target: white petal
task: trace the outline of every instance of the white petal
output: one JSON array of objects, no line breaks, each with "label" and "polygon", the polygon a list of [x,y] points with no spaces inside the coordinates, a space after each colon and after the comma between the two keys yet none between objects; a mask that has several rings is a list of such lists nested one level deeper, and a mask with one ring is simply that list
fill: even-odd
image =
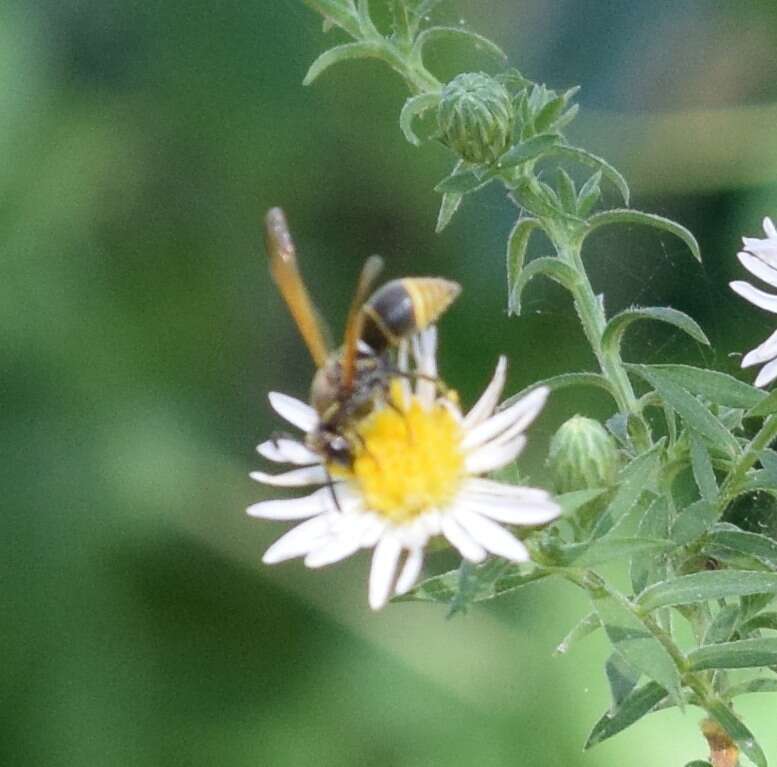
[{"label": "white petal", "polygon": [[777,330],[761,344],[746,354],[742,360],[741,367],[744,368],[757,364],[761,364],[777,357]]},{"label": "white petal", "polygon": [[763,227],[765,232],[770,239],[777,239],[777,229],[774,225],[772,221],[769,217],[765,217],[763,221]]},{"label": "white petal", "polygon": [[535,525],[544,524],[558,517],[562,509],[554,502],[549,499],[545,500],[522,500],[518,498],[510,498],[506,496],[491,495],[462,491],[456,499],[456,505],[481,514],[500,522],[517,525]]},{"label": "white petal", "polygon": [[464,429],[470,429],[478,424],[492,413],[497,404],[506,380],[507,360],[505,356],[500,356],[493,378],[479,399],[463,420]]},{"label": "white petal", "polygon": [[360,548],[359,529],[349,529],[341,523],[335,536],[324,542],[323,545],[313,550],[305,557],[304,564],[310,568],[319,568],[342,560],[354,554]]},{"label": "white petal", "polygon": [[[247,513],[251,516],[267,519],[284,520],[290,520],[303,519],[336,509],[332,496],[332,488],[324,487],[307,496],[292,499],[270,500],[257,503],[247,508]],[[342,508],[345,498],[339,492],[338,500]]]},{"label": "white petal", "polygon": [[732,289],[747,300],[757,306],[773,313],[777,313],[777,296],[765,292],[757,289],[748,283],[743,281],[735,281],[728,284]]},{"label": "white petal", "polygon": [[777,376],[777,360],[774,360],[763,367],[759,373],[754,383],[758,387],[762,387],[772,382]]},{"label": "white petal", "polygon": [[506,530],[493,521],[473,512],[462,509],[458,509],[455,513],[457,520],[468,533],[483,547],[494,554],[516,562],[529,561],[529,553],[525,546]]},{"label": "white petal", "polygon": [[482,494],[486,494],[516,498],[520,500],[528,502],[537,501],[544,501],[550,499],[550,493],[542,489],[516,485],[512,485],[497,481],[478,477],[468,478],[463,487],[464,490]]},{"label": "white petal", "polygon": [[466,451],[483,444],[509,429],[512,436],[524,431],[539,413],[544,405],[550,390],[546,387],[539,387],[522,398],[506,409],[497,413],[483,421],[468,432],[462,441],[462,448]]},{"label": "white petal", "polygon": [[777,287],[777,269],[767,263],[761,258],[745,252],[739,252],[737,256],[741,264],[752,274],[773,287]]},{"label": "white petal", "polygon": [[743,245],[744,249],[772,263],[777,257],[777,240],[773,239],[763,239],[743,237]]},{"label": "white petal", "polygon": [[436,345],[437,341],[436,326],[431,326],[412,338],[413,350],[416,362],[416,371],[419,375],[416,384],[416,395],[424,406],[429,407],[434,403],[437,393],[437,384]]},{"label": "white petal", "polygon": [[369,548],[375,546],[388,527],[385,518],[371,512],[360,511],[359,513],[364,517],[365,522],[360,534],[360,548]]},{"label": "white petal", "polygon": [[401,549],[399,542],[390,533],[383,536],[376,545],[373,555],[369,581],[369,605],[374,610],[381,609],[387,602],[392,590]]},{"label": "white petal", "polygon": [[404,594],[412,588],[416,581],[420,573],[423,563],[423,548],[410,549],[397,581],[395,589],[395,593],[399,595]]},{"label": "white petal", "polygon": [[306,433],[311,431],[319,424],[319,417],[315,410],[309,405],[297,399],[281,393],[275,392],[270,392],[268,396],[272,407],[279,415],[292,424]]},{"label": "white petal", "polygon": [[329,481],[326,469],[320,465],[314,466],[307,466],[280,474],[274,475],[258,471],[251,472],[250,477],[256,481],[265,484],[281,487],[297,487],[315,484],[322,484]]},{"label": "white petal", "polygon": [[466,532],[451,514],[442,514],[441,524],[442,532],[446,539],[458,550],[462,557],[468,560],[476,563],[481,562],[486,558],[487,554],[486,550],[472,539],[470,535]]},{"label": "white petal", "polygon": [[261,560],[266,564],[274,564],[295,557],[305,555],[318,546],[328,537],[335,513],[328,514],[324,513],[312,518],[294,527],[268,548]]},{"label": "white petal", "polygon": [[486,473],[504,467],[516,459],[526,443],[526,439],[523,435],[519,435],[506,443],[488,444],[477,449],[465,457],[465,464],[467,472],[471,474],[477,474]]},{"label": "white petal", "polygon": [[289,463],[299,465],[308,465],[320,462],[320,458],[312,451],[301,443],[291,439],[284,438],[280,438],[275,440],[268,440],[264,442],[257,447],[258,453],[268,460],[275,462]]}]

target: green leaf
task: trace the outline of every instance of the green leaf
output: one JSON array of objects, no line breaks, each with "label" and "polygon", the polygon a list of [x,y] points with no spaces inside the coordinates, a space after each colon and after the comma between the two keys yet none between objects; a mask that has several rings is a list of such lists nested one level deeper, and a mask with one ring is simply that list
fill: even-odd
[{"label": "green leaf", "polygon": [[533,390],[544,385],[554,391],[573,386],[590,386],[602,389],[614,397],[609,381],[602,374],[582,372],[562,374],[536,382],[526,387],[510,397],[500,405],[499,410],[505,409]]},{"label": "green leaf", "polygon": [[500,156],[497,165],[502,168],[512,167],[536,158],[545,153],[558,142],[559,138],[558,134],[541,134],[513,146]]},{"label": "green leaf", "polygon": [[740,606],[738,605],[726,605],[719,610],[708,627],[704,637],[703,644],[708,645],[723,643],[729,641],[733,634],[740,616]]},{"label": "green leaf", "polygon": [[520,304],[517,311],[513,303],[514,288],[520,277],[524,265],[526,252],[531,235],[535,230],[541,228],[541,224],[536,218],[518,218],[508,238],[506,259],[507,265],[508,299],[508,314],[519,314]]},{"label": "green leaf", "polygon": [[777,692],[777,679],[773,678],[757,678],[744,681],[736,684],[726,689],[724,695],[728,698],[733,698],[739,695],[753,693],[762,693],[766,692],[771,693]]},{"label": "green leaf", "polygon": [[685,389],[660,371],[654,367],[633,365],[629,368],[634,370],[650,383],[662,399],[680,415],[688,426],[707,439],[713,444],[722,448],[732,457],[739,453],[739,446],[735,439],[722,423],[697,399]]},{"label": "green leaf", "polygon": [[594,488],[570,492],[555,496],[554,500],[561,507],[563,516],[572,514],[579,509],[607,492],[608,488]]},{"label": "green leaf", "polygon": [[[514,591],[528,584],[546,577],[551,573],[536,569],[530,569],[525,565],[513,565],[500,559],[491,559],[483,564],[479,565],[467,576],[469,580],[467,586],[470,590],[470,602],[481,602]],[[409,592],[392,600],[396,602],[420,601],[450,604],[457,598],[461,585],[461,570],[457,569],[425,580],[415,587]]]},{"label": "green leaf", "polygon": [[554,98],[550,99],[540,110],[534,118],[533,127],[539,134],[555,125],[560,117],[575,94],[579,91],[579,87],[575,87]]},{"label": "green leaf", "polygon": [[577,214],[583,218],[589,214],[601,197],[601,181],[602,175],[601,171],[596,171],[585,183],[582,187],[579,193],[577,203]]},{"label": "green leaf", "polygon": [[707,709],[709,714],[728,734],[735,742],[741,751],[758,767],[768,767],[766,758],[761,748],[752,734],[748,729],[727,705],[720,701],[714,701]]},{"label": "green leaf", "polygon": [[655,682],[650,682],[629,693],[614,712],[605,713],[593,727],[584,748],[586,750],[612,737],[627,728],[652,711],[667,695],[666,690],[660,685]]},{"label": "green leaf", "polygon": [[719,518],[719,511],[715,505],[702,499],[689,506],[679,514],[671,531],[671,539],[678,545],[685,545],[695,540],[705,533]]},{"label": "green leaf", "polygon": [[602,345],[607,353],[615,353],[619,351],[624,331],[635,321],[646,319],[661,321],[673,325],[688,334],[697,341],[706,345],[710,343],[700,326],[690,317],[683,312],[667,307],[635,307],[623,311],[613,317],[607,324],[602,337]]},{"label": "green leaf", "polygon": [[747,639],[705,646],[692,651],[688,656],[689,668],[695,671],[708,669],[733,668],[748,668],[773,665],[777,664],[777,638],[763,638]]},{"label": "green leaf", "polygon": [[[649,585],[666,577],[666,564],[665,559],[650,552],[635,553],[631,558],[630,569],[630,576],[634,593],[640,593]],[[637,529],[638,538],[666,540],[669,532],[669,508],[665,497],[657,497],[644,513]]]},{"label": "green leaf", "polygon": [[681,684],[679,672],[671,656],[651,630],[630,608],[626,599],[619,594],[602,590],[594,596],[594,607],[598,614],[607,635],[615,650],[620,653],[629,664],[662,686],[677,701],[681,701],[680,688]]},{"label": "green leaf", "polygon": [[777,591],[777,573],[726,570],[706,571],[681,576],[653,585],[640,594],[637,599],[637,605],[642,612],[650,612],[660,607],[701,602],[714,599]]},{"label": "green leaf", "polygon": [[570,221],[579,222],[580,219],[563,211],[553,190],[533,177],[523,176],[512,185],[512,198],[518,206],[539,217],[554,218],[560,217]]},{"label": "green leaf", "polygon": [[562,655],[569,651],[572,645],[578,642],[591,634],[601,627],[601,622],[597,613],[593,612],[587,615],[576,624],[559,644],[554,651],[554,655]]},{"label": "green leaf", "polygon": [[600,538],[610,531],[613,527],[637,502],[643,493],[652,482],[657,471],[664,444],[663,439],[647,452],[639,456],[623,467],[619,473],[616,485],[617,490],[605,513],[598,520],[593,531],[593,538]]},{"label": "green leaf", "polygon": [[702,760],[694,760],[694,761],[687,763],[685,767],[711,767],[710,763],[706,761]]},{"label": "green leaf", "polygon": [[563,144],[558,144],[553,149],[552,154],[572,160],[601,172],[618,190],[626,205],[629,205],[630,194],[627,182],[620,172],[605,160],[583,149]]},{"label": "green leaf", "polygon": [[350,2],[344,2],[341,0],[303,0],[304,3],[323,16],[328,21],[335,24],[343,29],[353,37],[360,37],[360,31],[359,19]]},{"label": "green leaf", "polygon": [[642,370],[655,371],[668,380],[672,381],[692,394],[700,396],[713,403],[733,408],[751,408],[763,400],[766,396],[764,392],[721,372],[676,364],[663,364],[659,365],[626,365],[629,369],[639,373]]},{"label": "green leaf", "polygon": [[777,542],[765,535],[733,529],[712,530],[707,539],[710,543],[727,548],[754,558],[771,569],[777,570]]},{"label": "green leaf", "polygon": [[484,186],[493,179],[493,174],[487,174],[482,177],[477,175],[473,170],[466,168],[458,168],[434,187],[434,190],[440,193],[454,193],[463,194],[472,192]]},{"label": "green leaf", "polygon": [[439,93],[425,93],[408,98],[402,108],[399,119],[400,127],[408,142],[416,146],[420,146],[421,141],[412,129],[413,120],[429,109],[435,107],[439,100]]},{"label": "green leaf", "polygon": [[441,203],[435,228],[435,233],[439,233],[443,231],[450,222],[460,206],[464,196],[462,193],[447,192],[443,194]]},{"label": "green leaf", "polygon": [[577,215],[577,192],[574,182],[568,174],[562,168],[558,168],[558,173],[557,192],[564,208],[568,212]]},{"label": "green leaf", "polygon": [[670,550],[676,546],[672,541],[639,537],[631,538],[619,538],[609,536],[581,543],[563,545],[553,552],[555,556],[554,564],[560,566],[574,566],[579,567],[590,566],[616,560],[625,560],[636,554],[649,554],[653,556]]},{"label": "green leaf", "polygon": [[764,612],[754,616],[745,622],[741,627],[741,634],[746,635],[758,630],[773,630],[777,631],[777,612]]},{"label": "green leaf", "polygon": [[624,660],[622,656],[614,652],[610,656],[605,663],[605,672],[609,685],[614,708],[620,705],[626,697],[636,686],[642,674]]},{"label": "green leaf", "polygon": [[321,54],[310,67],[303,81],[303,85],[309,85],[313,82],[327,69],[333,65],[348,60],[367,58],[383,58],[383,49],[379,44],[372,42],[355,42],[337,46]]},{"label": "green leaf", "polygon": [[692,233],[681,225],[669,219],[656,215],[630,209],[611,209],[594,215],[588,219],[589,228],[586,235],[605,225],[630,223],[635,224],[642,224],[668,232],[676,236],[685,242],[694,257],[701,262],[701,256],[698,244]]},{"label": "green leaf", "polygon": [[465,28],[442,26],[435,26],[425,30],[418,35],[412,49],[412,56],[420,60],[423,55],[423,50],[426,45],[442,38],[449,37],[460,38],[466,41],[472,42],[478,51],[482,51],[493,56],[502,64],[506,63],[508,57],[501,48],[489,39]]},{"label": "green leaf", "polygon": [[691,432],[690,449],[692,470],[694,478],[703,499],[710,503],[714,503],[718,497],[719,491],[710,456],[704,444],[695,432]]},{"label": "green leaf", "polygon": [[765,417],[774,413],[777,412],[777,388],[763,397],[759,403],[754,406],[746,413],[746,417]]},{"label": "green leaf", "polygon": [[578,278],[577,272],[558,258],[546,256],[533,260],[521,270],[512,288],[509,300],[510,311],[514,314],[520,314],[522,292],[531,279],[539,275],[544,275],[557,282],[569,290],[573,288]]}]

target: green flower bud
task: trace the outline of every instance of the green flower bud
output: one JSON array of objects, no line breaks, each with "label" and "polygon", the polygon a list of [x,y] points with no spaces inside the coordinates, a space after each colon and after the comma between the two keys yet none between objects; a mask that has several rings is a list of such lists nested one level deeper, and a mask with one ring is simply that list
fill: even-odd
[{"label": "green flower bud", "polygon": [[511,97],[504,85],[485,73],[464,73],[456,77],[443,88],[437,114],[438,123],[444,142],[464,160],[477,163],[491,163],[504,153],[511,143],[514,118],[514,112]]},{"label": "green flower bud", "polygon": [[614,484],[619,462],[618,452],[613,438],[599,422],[577,415],[561,425],[551,441],[548,462],[552,474],[556,492],[563,493],[593,488],[608,487]]}]

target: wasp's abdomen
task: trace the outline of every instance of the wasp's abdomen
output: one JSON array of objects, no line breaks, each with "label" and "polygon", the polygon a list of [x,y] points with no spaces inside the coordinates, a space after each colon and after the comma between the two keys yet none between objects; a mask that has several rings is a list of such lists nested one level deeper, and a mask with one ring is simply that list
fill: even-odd
[{"label": "wasp's abdomen", "polygon": [[375,351],[380,351],[390,344],[395,346],[404,338],[426,327],[436,321],[458,295],[461,289],[457,283],[440,278],[423,277],[396,279],[387,283],[377,290],[362,307],[365,317],[362,339]]}]

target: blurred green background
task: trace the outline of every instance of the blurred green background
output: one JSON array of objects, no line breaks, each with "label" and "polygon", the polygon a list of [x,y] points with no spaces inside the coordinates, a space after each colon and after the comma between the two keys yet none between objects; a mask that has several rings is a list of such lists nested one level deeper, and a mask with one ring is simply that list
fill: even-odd
[{"label": "blurred green background", "polygon": [[[401,136],[396,119],[406,93],[397,77],[373,61],[335,67],[310,89],[300,85],[308,64],[328,43],[318,18],[297,0],[122,2],[118,0],[6,0],[0,8],[0,243],[0,345],[2,380],[2,589],[0,764],[28,767],[127,765],[403,765],[681,765],[706,753],[696,727],[701,712],[662,712],[587,755],[580,753],[587,732],[608,704],[601,667],[607,646],[596,636],[559,659],[551,651],[586,607],[570,589],[547,583],[448,622],[441,607],[398,604],[375,616],[366,608],[367,555],[316,573],[295,562],[272,568],[260,566],[260,554],[287,526],[247,519],[243,509],[266,493],[246,476],[259,462],[252,448],[281,425],[266,403],[268,389],[306,396],[312,365],[269,279],[260,245],[260,217],[271,204],[286,207],[313,293],[337,332],[364,256],[377,251],[387,258],[389,276],[435,272],[461,281],[466,291],[442,324],[442,367],[467,403],[486,382],[499,352],[511,355],[510,392],[541,377],[593,365],[566,294],[539,280],[529,290],[525,317],[506,318],[503,247],[514,210],[498,190],[471,200],[442,236],[433,233],[438,197],[431,189],[452,163],[441,147],[412,148]],[[527,76],[558,88],[580,83],[582,112],[571,137],[616,162],[632,181],[636,206],[676,218],[698,235],[706,261],[695,265],[678,241],[638,229],[605,231],[593,241],[586,261],[612,312],[632,304],[668,304],[692,313],[710,334],[716,350],[703,349],[665,328],[644,325],[631,336],[626,358],[650,361],[682,360],[737,372],[739,355],[772,331],[772,319],[728,293],[726,282],[741,274],[734,257],[742,234],[759,235],[763,215],[777,216],[777,14],[774,1],[637,3],[631,0],[453,0],[440,11],[440,20],[464,24],[498,41]],[[533,430],[533,449],[524,464],[539,483],[549,435],[571,413],[607,416],[609,403],[583,390],[558,394]],[[740,710],[771,756],[777,759],[776,701],[744,698]],[[445,45],[431,59],[439,76],[488,65],[470,52]]]}]

